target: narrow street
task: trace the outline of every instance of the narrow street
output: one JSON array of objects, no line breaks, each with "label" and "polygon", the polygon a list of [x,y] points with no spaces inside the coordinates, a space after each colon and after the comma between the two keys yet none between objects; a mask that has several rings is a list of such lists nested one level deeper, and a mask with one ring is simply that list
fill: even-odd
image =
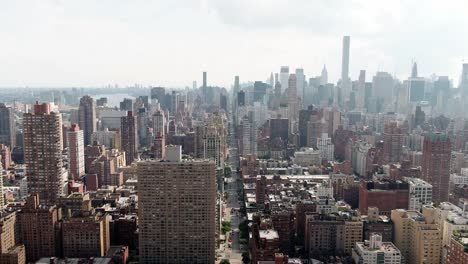
[{"label": "narrow street", "polygon": [[[242,264],[242,253],[245,252],[247,247],[244,245],[241,250],[240,235],[238,227],[243,220],[243,217],[239,211],[240,205],[238,193],[241,191],[242,186],[239,181],[240,177],[237,172],[237,168],[239,164],[239,155],[237,147],[237,139],[235,136],[233,127],[231,124],[228,135],[229,155],[228,165],[230,165],[232,169],[231,173],[231,177],[226,178],[225,192],[227,195],[227,199],[224,205],[224,217],[225,221],[230,221],[231,225],[231,232],[226,235],[226,243],[221,245],[220,253],[222,257],[218,259],[228,259],[231,264]],[[229,248],[228,244],[232,245]]]}]

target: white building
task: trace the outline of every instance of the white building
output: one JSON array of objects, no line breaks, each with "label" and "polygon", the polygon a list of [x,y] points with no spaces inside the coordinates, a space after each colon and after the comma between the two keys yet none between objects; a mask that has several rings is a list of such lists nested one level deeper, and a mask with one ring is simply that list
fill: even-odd
[{"label": "white building", "polygon": [[69,171],[71,175],[72,179],[77,179],[85,174],[85,169],[84,146],[84,135],[83,131],[78,126],[74,124],[67,132],[66,130],[67,136],[68,153],[69,165]]},{"label": "white building", "polygon": [[352,165],[355,170],[359,175],[364,176],[366,173],[366,163],[368,152],[372,147],[372,145],[368,143],[360,141],[353,149],[352,160]]},{"label": "white building", "polygon": [[468,230],[468,213],[463,211],[461,208],[455,205],[448,202],[442,202],[437,209],[439,224],[442,236],[442,246],[448,246],[450,242],[451,237],[454,231],[459,230]]},{"label": "white building", "polygon": [[105,145],[105,147],[110,149],[115,148],[116,148],[116,137],[120,135],[115,131],[111,131],[110,132],[108,128],[106,128],[102,131],[97,131],[93,132],[91,137],[93,142],[96,141],[100,143],[101,144]]},{"label": "white building", "polygon": [[253,111],[254,109],[254,120],[256,124],[257,128],[263,126],[268,119],[268,112],[267,105],[259,102],[254,102]]},{"label": "white building", "polygon": [[100,112],[99,110],[99,115],[100,125],[102,129],[108,128],[111,129],[120,129],[121,125],[121,117],[127,116],[127,111],[113,110],[101,110]]},{"label": "white building", "polygon": [[334,159],[334,146],[332,143],[331,138],[327,136],[329,135],[327,133],[323,133],[321,137],[317,139],[317,147],[320,153],[321,158],[322,160],[333,161]]},{"label": "white building", "polygon": [[333,197],[333,186],[329,185],[331,186],[323,185],[319,185],[317,188],[316,192],[316,196],[323,197]]},{"label": "white building", "polygon": [[321,163],[321,159],[320,152],[311,148],[302,148],[301,151],[296,151],[294,154],[293,163],[305,167],[309,166],[320,165]]},{"label": "white building", "polygon": [[355,263],[364,264],[372,264],[376,263],[383,264],[396,264],[402,262],[402,256],[400,251],[393,243],[389,242],[382,242],[382,236],[379,234],[372,234],[369,241],[361,242],[357,242],[355,246],[352,251],[352,257]]},{"label": "white building", "polygon": [[19,182],[20,186],[20,198],[25,200],[28,195],[28,188],[27,177],[23,177]]},{"label": "white building", "polygon": [[[468,175],[466,175],[460,174],[462,175],[456,174],[451,174],[450,177],[450,183],[454,185],[464,185],[468,184]],[[467,168],[463,168],[462,170],[466,169]]]},{"label": "white building", "polygon": [[280,71],[280,75],[281,91],[283,92],[288,88],[289,72],[289,66],[281,66]]},{"label": "white building", "polygon": [[432,185],[421,179],[417,178],[405,178],[409,185],[409,201],[408,210],[413,210],[420,211],[423,205],[432,205]]},{"label": "white building", "polygon": [[326,196],[317,196],[316,199],[317,204],[316,207],[316,212],[318,212],[322,214],[328,214],[333,213],[338,211],[336,204],[336,200],[332,197]]},{"label": "white building", "polygon": [[255,122],[252,122],[250,117],[245,116],[242,120],[242,155],[253,154],[253,155],[257,155],[257,128]]}]

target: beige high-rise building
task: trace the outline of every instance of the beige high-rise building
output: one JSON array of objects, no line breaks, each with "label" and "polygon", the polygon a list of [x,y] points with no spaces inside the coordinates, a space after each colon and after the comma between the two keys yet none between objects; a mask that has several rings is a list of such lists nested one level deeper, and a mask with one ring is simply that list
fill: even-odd
[{"label": "beige high-rise building", "polygon": [[62,121],[61,114],[52,112],[48,103],[34,105],[34,112],[24,114],[23,119],[24,160],[27,168],[28,192],[31,194],[38,193],[41,203],[52,205],[56,204],[57,198],[63,195],[65,191],[67,179],[63,177],[63,170],[62,151],[63,147],[62,126]]},{"label": "beige high-rise building", "polygon": [[200,263],[214,263],[215,257],[215,223],[216,189],[215,162],[205,160],[180,160],[181,155],[169,155],[169,153],[178,150],[174,148],[170,151],[166,150],[166,161],[142,161],[137,164],[139,199],[139,223],[140,263],[189,263],[193,264]]},{"label": "beige high-rise building", "polygon": [[362,241],[363,233],[363,222],[362,222],[360,217],[353,217],[344,222],[344,245],[345,253],[350,254],[352,253],[352,249],[354,246],[356,242],[358,242]]},{"label": "beige high-rise building", "polygon": [[0,253],[6,253],[11,248],[15,246],[19,240],[17,233],[17,220],[16,212],[8,212],[4,211],[0,213]]},{"label": "beige high-rise building", "polygon": [[49,206],[42,204],[37,194],[28,196],[26,203],[22,210],[17,213],[18,224],[20,239],[24,244],[26,248],[26,255],[28,262],[33,262],[42,257],[52,257],[57,256],[57,245],[59,244],[58,233],[59,228],[58,227],[61,216],[56,206]]},{"label": "beige high-rise building", "polygon": [[325,255],[350,254],[356,242],[361,242],[363,234],[363,223],[359,217],[353,216],[342,216],[336,213],[326,214],[311,213],[305,215],[305,246],[307,254],[311,257],[316,257]]},{"label": "beige high-rise building", "polygon": [[109,215],[99,213],[91,216],[71,218],[66,220],[62,223],[62,248],[64,257],[73,258],[78,258],[101,257],[106,255],[110,247]]},{"label": "beige high-rise building", "polygon": [[402,209],[392,210],[391,215],[391,219],[394,224],[394,242],[397,247],[405,258],[407,263],[416,264],[436,264],[440,263],[441,245],[440,229],[436,220],[436,208],[424,206],[423,209],[423,213],[416,211],[409,211]]}]

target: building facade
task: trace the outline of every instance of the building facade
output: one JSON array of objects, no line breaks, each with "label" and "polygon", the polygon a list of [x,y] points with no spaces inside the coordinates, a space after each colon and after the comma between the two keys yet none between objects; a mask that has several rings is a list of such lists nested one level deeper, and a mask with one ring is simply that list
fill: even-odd
[{"label": "building facade", "polygon": [[140,244],[140,263],[214,263],[215,245],[215,224],[216,188],[215,163],[204,160],[180,160],[180,155],[174,155],[166,149],[166,161],[142,161],[137,164],[139,198]]},{"label": "building facade", "polygon": [[440,263],[441,251],[441,245],[440,230],[436,220],[435,212],[434,208],[424,208],[422,213],[415,211],[409,211],[402,209],[393,210],[391,214],[391,218],[394,224],[394,243],[399,248],[407,263],[422,264],[436,264]]},{"label": "building facade", "polygon": [[35,104],[33,113],[24,114],[23,121],[24,155],[24,159],[27,169],[28,189],[29,193],[35,193],[39,194],[41,202],[51,205],[55,204],[58,197],[65,193],[66,183],[67,179],[63,177],[63,173],[62,169],[63,165],[62,156],[63,143],[62,130],[62,119],[60,113],[50,112],[50,105],[46,104]]},{"label": "building facade", "polygon": [[132,111],[128,111],[127,116],[121,117],[121,143],[123,151],[125,151],[126,161],[126,165],[130,165],[138,156],[138,151],[137,146],[138,142],[137,135],[137,127],[136,118]]},{"label": "building facade", "polygon": [[447,135],[437,133],[433,133],[425,136],[423,149],[422,166],[421,178],[425,181],[432,185],[432,193],[433,201],[436,203],[444,202],[449,200],[450,165],[451,155],[451,142]]},{"label": "building facade", "polygon": [[83,131],[84,137],[84,142],[85,146],[92,145],[92,135],[96,130],[96,105],[94,99],[87,95],[80,99],[79,112],[78,117],[79,121],[79,125]]},{"label": "building facade", "polygon": [[72,179],[76,180],[85,174],[84,149],[84,139],[83,130],[81,130],[77,124],[73,124],[67,132],[68,149],[69,167],[69,175]]},{"label": "building facade", "polygon": [[8,146],[12,149],[14,148],[16,144],[16,140],[15,121],[13,112],[11,108],[2,103],[0,103],[0,144],[4,144]]}]

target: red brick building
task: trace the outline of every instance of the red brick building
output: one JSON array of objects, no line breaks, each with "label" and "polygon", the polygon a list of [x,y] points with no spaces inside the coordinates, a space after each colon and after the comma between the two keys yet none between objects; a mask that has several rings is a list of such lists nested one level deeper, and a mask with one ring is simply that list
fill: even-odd
[{"label": "red brick building", "polygon": [[256,263],[259,261],[275,261],[275,254],[280,252],[279,247],[279,237],[277,231],[270,229],[264,230],[260,230],[257,223],[252,224],[252,237],[249,241],[250,250],[252,257],[252,263]]},{"label": "red brick building", "polygon": [[362,215],[367,215],[368,211],[368,207],[377,207],[382,215],[390,215],[391,211],[395,209],[408,209],[409,199],[409,187],[408,183],[399,181],[388,180],[386,181],[362,181],[359,191],[359,210]]},{"label": "red brick building", "polygon": [[294,215],[292,211],[285,210],[281,211],[276,211],[272,213],[271,218],[274,229],[278,232],[279,240],[279,245],[281,252],[289,255],[293,253],[294,247],[294,243],[295,225]]},{"label": "red brick building", "polygon": [[432,193],[433,201],[436,203],[444,202],[449,200],[449,188],[451,149],[451,142],[447,135],[439,133],[433,133],[428,135],[424,138],[423,149],[421,178],[433,186]]},{"label": "red brick building", "polygon": [[461,230],[456,233],[453,236],[450,242],[450,244],[448,248],[447,256],[445,259],[444,263],[447,264],[451,264],[468,263],[468,231]]}]

